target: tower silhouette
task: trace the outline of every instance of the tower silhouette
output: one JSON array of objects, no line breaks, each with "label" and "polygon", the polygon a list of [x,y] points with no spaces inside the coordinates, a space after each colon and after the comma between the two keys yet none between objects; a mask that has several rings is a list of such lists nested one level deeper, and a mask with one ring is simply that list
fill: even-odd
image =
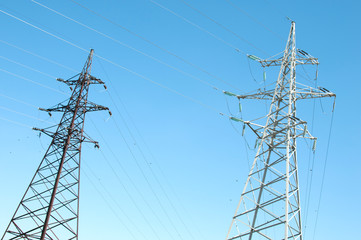
[{"label": "tower silhouette", "polygon": [[296,114],[296,101],[303,99],[330,97],[335,97],[336,95],[324,88],[313,88],[296,82],[296,65],[312,64],[319,65],[318,59],[313,57],[304,51],[296,48],[295,31],[295,22],[292,22],[290,31],[285,49],[281,58],[264,60],[249,54],[250,59],[258,61],[263,67],[280,66],[278,78],[274,89],[259,91],[253,94],[237,95],[237,99],[248,99],[267,100],[271,101],[268,114],[254,121],[244,121],[240,119],[233,119],[244,122],[257,136],[257,152],[226,238],[227,240],[240,239],[255,239],[259,240],[266,239],[278,240],[285,239],[302,239],[302,228],[300,198],[298,169],[297,148],[296,140],[301,137],[310,139],[316,143],[316,138],[311,135],[307,128],[307,122],[300,119]]},{"label": "tower silhouette", "polygon": [[[103,110],[109,110],[108,108],[88,101],[89,86],[92,84],[101,84],[105,86],[101,80],[90,75],[94,50],[92,49],[82,70],[81,73],[67,80],[57,79],[57,80],[65,83],[73,90],[69,99],[49,109],[38,109],[48,112],[51,116],[51,112],[64,112],[59,124],[45,129],[33,128],[51,137],[52,140],[38,168],[18,206],[2,238],[3,239],[78,239],[79,194],[80,180],[81,152],[82,142],[89,142],[94,143],[97,148],[98,143],[90,139],[84,132],[84,122],[86,113],[89,112]],[[56,128],[55,132],[50,130]]]}]

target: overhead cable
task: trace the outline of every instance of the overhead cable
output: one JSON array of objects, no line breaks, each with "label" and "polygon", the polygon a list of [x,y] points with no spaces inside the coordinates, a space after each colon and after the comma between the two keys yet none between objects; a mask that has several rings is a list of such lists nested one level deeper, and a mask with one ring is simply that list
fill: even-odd
[{"label": "overhead cable", "polygon": [[4,72],[11,75],[24,80],[34,84],[51,90],[64,95],[69,95],[56,89],[40,83],[29,79],[24,77],[11,72],[5,70],[0,68],[0,71]]},{"label": "overhead cable", "polygon": [[[121,161],[119,161],[118,157],[113,151],[102,134],[98,129],[94,123],[92,124],[107,147],[121,169],[127,178],[131,183],[136,192],[139,194],[141,198],[144,202],[153,215],[172,239],[174,239],[172,234],[170,232],[165,226],[155,210],[152,207],[146,199],[126,170]],[[121,180],[117,172],[114,167],[110,162],[105,156],[102,152],[103,157],[111,170],[116,177],[117,181],[119,182],[134,205],[142,216],[144,220],[148,223],[151,223],[143,212],[140,209],[140,208],[128,191],[124,184]],[[152,224],[149,224],[150,227],[152,231],[157,238],[159,240],[161,240],[160,239],[157,233],[153,227]],[[121,136],[123,136],[119,128],[118,131],[119,131]]]},{"label": "overhead cable", "polygon": [[32,129],[33,127],[19,122],[15,121],[5,118],[4,118],[0,116],[0,120],[6,121],[12,123],[16,125],[18,125],[23,127]]},{"label": "overhead cable", "polygon": [[7,108],[2,106],[0,106],[0,109],[10,112],[15,113],[22,116],[36,120],[43,122],[49,123],[50,124],[54,124],[45,120],[34,117],[30,115],[26,114],[22,112],[16,111],[12,109]]},{"label": "overhead cable", "polygon": [[56,14],[57,14],[67,19],[96,33],[122,46],[132,50],[155,61],[184,75],[192,78],[216,90],[220,90],[217,87],[204,80],[186,72],[161,60],[142,51],[129,45],[122,42],[104,33],[76,20],[65,15],[49,7],[34,0],[30,0],[36,4],[49,10]]},{"label": "overhead cable", "polygon": [[[135,144],[142,156],[144,160],[146,165],[150,170],[154,178],[155,178],[163,193],[166,197],[168,201],[171,206],[182,224],[185,228],[193,240],[195,238],[194,237],[187,226],[176,208],[165,190],[159,179],[154,172],[152,167],[150,163],[146,157],[144,152],[141,148],[136,139],[134,135],[131,131],[130,128],[121,113],[121,112],[118,107],[109,91],[108,90],[108,94],[122,120],[133,140]],[[126,107],[124,102],[123,102],[115,88],[113,88],[115,93],[118,100],[122,105],[132,124],[135,128],[138,134],[143,141],[143,142],[147,148],[147,145],[145,141],[131,116],[128,111]],[[165,182],[169,184],[169,180],[166,178],[157,161],[154,162],[158,163],[156,164],[166,181]],[[108,75],[103,66],[100,61],[99,62],[107,78],[109,79]],[[150,153],[153,158],[154,161],[155,159],[155,157]],[[179,199],[178,198],[179,203],[181,203]],[[148,150],[150,152],[149,147]],[[173,188],[173,192],[175,192]]]},{"label": "overhead cable", "polygon": [[168,8],[153,0],[151,0],[149,1],[156,5],[177,17],[192,25],[198,29],[208,34],[214,38],[218,40],[228,46],[232,48],[236,51],[242,53],[246,55],[246,53],[238,48],[232,44],[226,41],[222,38],[214,34],[200,26],[191,21],[184,17],[176,13]]},{"label": "overhead cable", "polygon": [[[142,239],[147,239],[147,238],[143,232],[138,226],[126,212],[121,206],[117,200],[117,198],[112,195],[110,191],[106,188],[100,179],[96,174],[90,167],[90,166],[85,163],[83,164],[88,168],[90,172],[93,176],[92,178],[98,180],[99,184],[108,196],[108,198],[110,198],[121,212],[122,215],[126,217],[128,223],[129,222],[136,230],[136,232],[142,235]],[[127,229],[130,233],[131,231]],[[115,191],[113,190],[112,190],[113,192]],[[131,233],[132,235],[134,234],[132,233]],[[104,155],[103,156],[104,158]]]},{"label": "overhead cable", "polygon": [[[220,114],[223,115],[223,113],[218,112],[215,108],[209,105],[203,103],[189,96],[183,94],[169,87],[155,81],[147,77],[132,70],[112,61],[108,59],[97,54],[93,55],[113,65],[129,72],[151,83],[169,91],[185,98],[204,107],[213,111],[215,111]],[[26,24],[36,29],[53,37],[81,50],[85,52],[89,51],[77,45],[60,37],[53,34],[24,20],[2,10],[0,10],[0,12],[1,12],[8,16]],[[7,71],[0,69],[0,71],[4,71],[7,72]],[[31,80],[27,79],[29,80],[27,81],[33,81]],[[42,84],[36,83],[40,85]],[[54,89],[57,91],[59,90]]]},{"label": "overhead cable", "polygon": [[20,66],[31,70],[39,73],[43,75],[47,76],[51,78],[55,79],[57,78],[53,76],[48,74],[41,71],[28,66],[15,61],[10,59],[3,56],[0,56],[0,58],[12,63],[16,64]]},{"label": "overhead cable", "polygon": [[201,67],[189,61],[167,49],[159,45],[154,42],[135,32],[131,30],[101,14],[85,6],[74,0],[68,0],[74,3],[80,7],[95,15],[112,24],[115,26],[120,28],[126,31],[132,35],[138,38],[139,38],[155,47],[168,54],[171,55],[179,60],[196,69],[219,81],[231,87],[240,91],[242,91],[240,89],[221,78],[213,74]]},{"label": "overhead cable", "polygon": [[258,20],[247,12],[229,0],[224,0],[227,2],[233,7],[240,12],[259,25],[274,35],[281,40],[283,40],[280,35],[276,33],[270,29],[265,25]]},{"label": "overhead cable", "polygon": [[102,193],[96,186],[93,182],[91,177],[88,176],[86,172],[82,169],[82,171],[86,177],[98,194],[100,196],[117,219],[125,228],[132,237],[135,240],[137,240],[136,239],[132,231],[131,232],[127,226],[126,226],[124,222],[116,212],[110,204],[107,199]]},{"label": "overhead cable", "polygon": [[[268,55],[268,53],[254,45],[254,44],[244,38],[227,27],[217,21],[198,9],[191,5],[186,1],[184,0],[179,0],[182,2],[190,8],[197,12],[201,15],[208,19],[219,26],[220,27],[233,35],[237,38],[251,46],[259,51],[264,53]],[[246,54],[243,52],[242,52],[242,53]]]},{"label": "overhead cable", "polygon": [[315,223],[314,228],[313,236],[313,240],[315,239],[316,231],[318,222],[320,206],[321,206],[321,200],[323,192],[325,176],[326,174],[327,165],[328,161],[328,157],[330,148],[331,136],[333,126],[334,114],[334,109],[332,112],[328,139],[327,144],[325,159],[323,168],[321,184],[321,188],[319,194],[318,204],[317,206]]},{"label": "overhead cable", "polygon": [[36,57],[43,60],[48,62],[59,66],[72,71],[74,72],[78,72],[78,71],[69,67],[52,60],[47,58],[34,53],[19,47],[15,45],[2,40],[0,40],[0,42],[24,52]]}]

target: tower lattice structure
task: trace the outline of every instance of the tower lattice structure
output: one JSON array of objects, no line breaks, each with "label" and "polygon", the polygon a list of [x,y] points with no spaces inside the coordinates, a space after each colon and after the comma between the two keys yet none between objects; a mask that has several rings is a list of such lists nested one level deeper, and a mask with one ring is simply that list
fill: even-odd
[{"label": "tower lattice structure", "polygon": [[307,122],[300,119],[296,114],[296,104],[297,100],[330,97],[335,97],[335,94],[324,88],[313,88],[296,82],[296,66],[306,64],[319,65],[318,59],[313,57],[304,51],[296,48],[295,33],[295,22],[292,23],[286,47],[281,58],[264,60],[251,55],[249,57],[259,62],[264,67],[281,66],[275,88],[271,90],[261,90],[252,94],[242,95],[237,95],[237,99],[246,99],[267,100],[271,101],[268,114],[253,121],[236,120],[244,122],[256,135],[257,151],[238,205],[226,238],[227,240],[240,239],[256,240],[270,239],[274,240],[289,239],[303,239],[302,230],[299,181],[296,138],[307,138],[316,143],[316,138],[311,135],[307,128]]},{"label": "tower lattice structure", "polygon": [[[93,55],[93,49],[92,49],[82,70],[81,73],[67,80],[57,79],[57,80],[65,83],[73,90],[69,99],[49,109],[38,109],[48,112],[51,116],[51,112],[64,112],[59,124],[45,129],[33,128],[51,137],[52,140],[37,170],[19,204],[2,238],[3,240],[14,239],[42,239],[78,239],[79,196],[80,178],[81,154],[82,142],[89,142],[94,143],[97,148],[98,143],[90,139],[84,132],[84,122],[86,113],[89,112],[103,110],[108,110],[108,108],[88,101],[89,86],[92,84],[100,84],[105,86],[101,80],[90,75]],[[55,132],[51,131],[55,128]]]}]

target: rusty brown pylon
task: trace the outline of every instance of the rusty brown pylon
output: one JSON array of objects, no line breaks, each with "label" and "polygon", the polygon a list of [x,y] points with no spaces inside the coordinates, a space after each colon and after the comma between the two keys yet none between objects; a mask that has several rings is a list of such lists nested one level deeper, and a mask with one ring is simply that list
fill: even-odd
[{"label": "rusty brown pylon", "polygon": [[[70,98],[54,107],[47,109],[38,108],[51,114],[51,112],[64,112],[59,124],[45,129],[33,128],[53,138],[50,145],[13,216],[2,238],[3,240],[14,239],[78,239],[79,195],[81,147],[83,142],[89,142],[95,144],[98,148],[98,143],[90,139],[84,132],[84,122],[86,113],[91,111],[108,110],[110,114],[109,108],[95,104],[87,100],[90,84],[100,84],[105,86],[101,80],[90,75],[94,50],[92,48],[81,73],[67,80],[57,79],[57,80],[65,83],[73,90]],[[52,127],[56,129],[56,132],[51,131]]]}]

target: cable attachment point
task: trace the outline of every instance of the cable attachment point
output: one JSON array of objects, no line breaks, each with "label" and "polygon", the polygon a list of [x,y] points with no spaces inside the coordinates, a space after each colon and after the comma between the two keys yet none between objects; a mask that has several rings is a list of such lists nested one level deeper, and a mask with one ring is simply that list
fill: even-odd
[{"label": "cable attachment point", "polygon": [[227,91],[222,90],[224,91],[222,92],[226,95],[231,96],[237,96],[237,95],[231,92]]},{"label": "cable attachment point", "polygon": [[109,117],[104,121],[106,122],[112,117],[112,113],[108,108]]},{"label": "cable attachment point", "polygon": [[244,122],[242,119],[234,117],[229,117],[231,121],[232,120],[238,122]]},{"label": "cable attachment point", "polygon": [[260,61],[262,60],[258,57],[253,55],[247,54],[247,57],[252,60],[259,61]]},{"label": "cable attachment point", "polygon": [[47,112],[48,113],[51,118],[52,116],[51,111],[47,109],[41,108],[39,106],[38,110]]},{"label": "cable attachment point", "polygon": [[317,138],[313,138],[314,143],[313,141],[312,151],[315,152],[316,148]]}]

